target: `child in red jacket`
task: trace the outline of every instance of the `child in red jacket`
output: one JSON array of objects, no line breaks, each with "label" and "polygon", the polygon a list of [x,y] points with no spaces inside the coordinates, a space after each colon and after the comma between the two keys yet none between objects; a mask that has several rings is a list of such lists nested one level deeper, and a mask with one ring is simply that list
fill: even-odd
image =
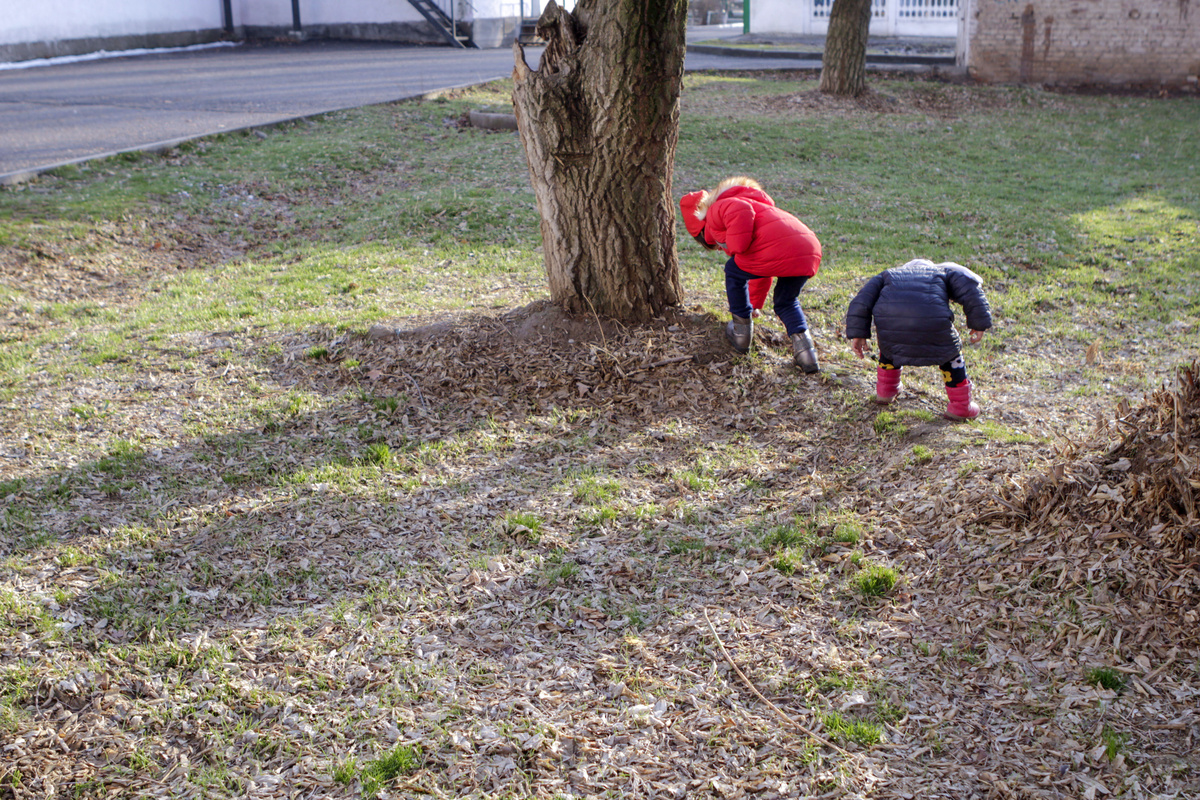
[{"label": "child in red jacket", "polygon": [[753,309],[761,306],[773,277],[776,281],[773,299],[773,309],[784,325],[793,345],[794,362],[808,375],[819,371],[818,359],[805,315],[798,301],[798,295],[805,284],[819,269],[822,254],[821,245],[815,234],[796,217],[777,207],[772,199],[754,179],[738,175],[722,181],[713,192],[699,191],[689,193],[681,199],[680,206],[687,231],[708,249],[722,248],[730,257],[725,266],[725,285],[732,321],[727,324],[726,337],[738,352],[747,353],[753,338]]}]

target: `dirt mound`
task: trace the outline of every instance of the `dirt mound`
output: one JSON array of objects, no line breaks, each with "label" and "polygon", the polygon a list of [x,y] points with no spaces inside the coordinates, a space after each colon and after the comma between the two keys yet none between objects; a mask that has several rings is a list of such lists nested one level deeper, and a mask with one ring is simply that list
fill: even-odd
[{"label": "dirt mound", "polygon": [[[723,338],[723,324],[707,312],[672,310],[645,325],[633,327],[587,315],[574,316],[543,300],[498,316],[437,320],[406,328],[378,326],[365,336],[343,336],[325,344],[310,337],[290,343],[288,371],[295,369],[295,380],[315,380],[329,388],[358,384],[378,396],[400,398],[416,416],[465,419],[461,414],[441,414],[431,403],[458,410],[470,407],[480,414],[505,419],[548,408],[603,407],[628,419],[651,418],[665,410],[708,409],[722,419],[735,416],[745,399],[774,388],[751,382],[738,397],[729,396],[725,366],[736,356]],[[790,345],[781,332],[763,327],[756,333],[759,348],[780,358],[779,376],[790,377]],[[295,362],[296,355],[311,354],[316,346],[323,354],[318,364]]]},{"label": "dirt mound", "polygon": [[970,86],[951,86],[939,84],[934,88],[928,81],[914,80],[907,83],[896,81],[888,82],[888,92],[881,92],[869,86],[859,97],[844,97],[826,94],[816,90],[799,92],[768,99],[766,105],[776,111],[817,111],[843,115],[919,113],[929,114],[939,118],[952,119],[964,114],[1011,107],[1012,101],[1008,94]]}]

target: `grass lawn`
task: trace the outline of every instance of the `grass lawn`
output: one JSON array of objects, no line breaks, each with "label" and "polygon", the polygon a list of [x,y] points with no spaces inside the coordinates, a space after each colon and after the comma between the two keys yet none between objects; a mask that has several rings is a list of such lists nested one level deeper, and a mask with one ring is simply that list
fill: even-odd
[{"label": "grass lawn", "polygon": [[[821,97],[813,73],[688,74],[674,182],[677,195],[746,173],[821,236],[826,260],[802,294],[824,368],[817,377],[799,374],[777,320],[766,316],[748,357],[725,349],[722,261],[677,230],[685,306],[637,328],[564,315],[547,302],[537,213],[517,135],[468,127],[468,110],[509,106],[508,82],[189,143],[162,155],[131,155],[67,168],[0,195],[0,797],[868,797],[1200,797],[1200,611],[1193,489],[1200,483],[1187,371],[1200,355],[1200,100],[1074,94],[874,76],[863,102]],[[873,405],[873,366],[856,359],[840,336],[847,301],[871,274],[917,257],[958,261],[983,276],[997,326],[966,356],[983,416],[960,426],[940,419],[946,399],[936,370],[906,370],[901,396],[885,410]]]}]

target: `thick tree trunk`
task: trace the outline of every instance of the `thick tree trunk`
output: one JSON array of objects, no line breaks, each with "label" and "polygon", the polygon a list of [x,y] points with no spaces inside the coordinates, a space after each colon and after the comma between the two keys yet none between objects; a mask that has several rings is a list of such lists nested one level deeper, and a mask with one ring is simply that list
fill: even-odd
[{"label": "thick tree trunk", "polygon": [[861,95],[866,89],[865,74],[866,51],[872,10],[872,0],[835,0],[831,10],[826,41],[824,49],[819,91],[823,93],[854,97]]},{"label": "thick tree trunk", "polygon": [[685,48],[686,0],[579,0],[572,15],[550,1],[538,21],[538,34],[548,41],[537,71],[529,69],[520,43],[514,43],[514,109],[540,214],[545,262],[552,300],[571,312],[592,312],[626,321],[643,321],[682,301],[675,244],[675,209],[671,180],[678,135],[679,105]]}]

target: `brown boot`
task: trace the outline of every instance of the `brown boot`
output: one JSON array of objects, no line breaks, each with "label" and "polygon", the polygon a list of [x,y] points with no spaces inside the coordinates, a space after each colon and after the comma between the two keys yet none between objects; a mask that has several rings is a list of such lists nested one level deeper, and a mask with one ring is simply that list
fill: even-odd
[{"label": "brown boot", "polygon": [[817,355],[812,337],[808,330],[790,335],[794,353],[794,363],[802,369],[805,374],[816,374],[820,369]]},{"label": "brown boot", "polygon": [[739,317],[734,315],[725,330],[726,337],[734,349],[740,353],[747,353],[753,339],[753,323],[752,319]]}]

